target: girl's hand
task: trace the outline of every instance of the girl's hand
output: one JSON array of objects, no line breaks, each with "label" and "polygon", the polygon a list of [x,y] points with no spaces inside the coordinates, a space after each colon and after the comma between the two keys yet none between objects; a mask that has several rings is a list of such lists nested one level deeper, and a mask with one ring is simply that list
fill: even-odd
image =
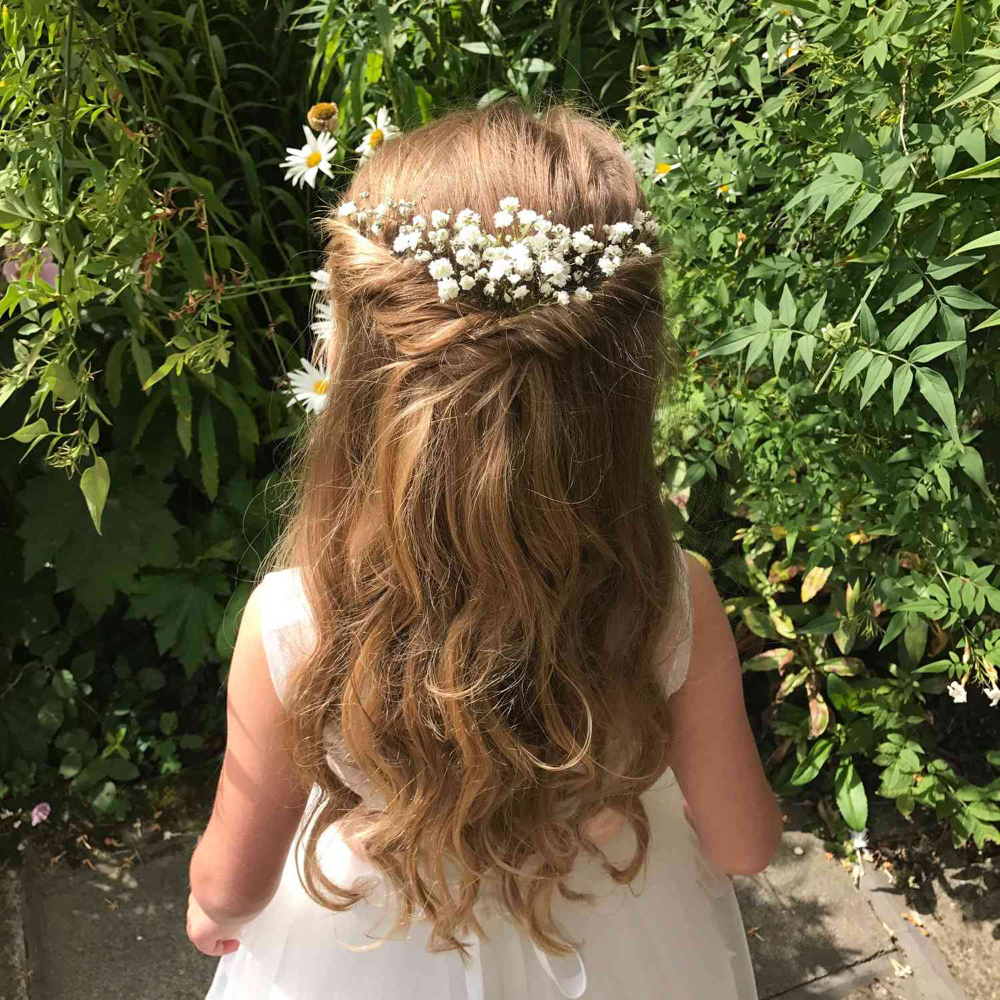
[{"label": "girl's hand", "polygon": [[231,953],[239,947],[239,941],[234,937],[245,923],[223,924],[217,922],[204,913],[193,894],[189,894],[186,928],[189,939],[199,951],[210,956],[217,957]]}]

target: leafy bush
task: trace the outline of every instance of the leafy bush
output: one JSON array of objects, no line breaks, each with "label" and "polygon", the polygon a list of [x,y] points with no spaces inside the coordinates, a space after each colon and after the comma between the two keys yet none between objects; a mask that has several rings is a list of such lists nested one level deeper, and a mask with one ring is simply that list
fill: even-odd
[{"label": "leafy bush", "polygon": [[1000,842],[1000,781],[989,767],[1000,767],[1000,576],[995,565],[1000,548],[995,487],[1000,445],[997,417],[1000,179],[1000,51],[996,45],[996,4],[897,2],[884,8],[810,0],[768,9],[723,2],[715,13],[696,7],[671,9],[657,24],[670,38],[670,54],[648,71],[633,100],[645,113],[635,127],[659,212],[676,246],[678,265],[671,282],[681,340],[689,354],[682,390],[684,435],[668,427],[663,450],[675,489],[736,520],[738,549],[724,564],[740,595],[730,601],[751,673],[759,671],[770,703],[763,719],[779,791],[831,780],[841,815],[856,830],[866,826],[870,793],[892,798],[905,816],[921,805],[949,824],[956,842]]},{"label": "leafy bush", "polygon": [[[952,827],[956,841],[997,839],[1000,785],[982,755],[998,746],[996,718],[980,689],[997,690],[1000,597],[996,503],[996,252],[999,50],[991,48],[995,7],[802,3],[776,9],[722,1],[715,9],[650,2],[390,5],[368,1],[274,5],[28,1],[2,12],[0,247],[6,255],[0,293],[0,463],[6,524],[0,588],[16,626],[0,642],[0,799],[65,781],[99,810],[125,815],[128,783],[218,748],[223,713],[217,690],[238,616],[281,505],[272,474],[301,418],[287,406],[287,373],[308,352],[310,269],[319,262],[308,223],[354,161],[366,118],[385,104],[404,127],[464,101],[582,91],[627,129],[678,261],[667,287],[686,361],[659,430],[665,495],[685,510],[689,542],[727,570],[752,699],[769,702],[760,730],[779,788],[828,787],[850,826],[865,825],[870,794],[890,796],[905,814],[924,805]],[[329,181],[293,190],[280,165],[312,103],[338,103]],[[949,680],[969,691],[966,705],[942,693]]]}]

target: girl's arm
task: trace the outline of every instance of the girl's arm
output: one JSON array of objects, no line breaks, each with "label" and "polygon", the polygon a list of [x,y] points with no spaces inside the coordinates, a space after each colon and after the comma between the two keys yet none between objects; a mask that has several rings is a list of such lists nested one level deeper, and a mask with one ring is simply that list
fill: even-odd
[{"label": "girl's arm", "polygon": [[687,803],[689,818],[698,834],[707,858],[730,874],[754,874],[767,866],[777,849],[783,827],[778,803],[765,777],[745,709],[740,662],[730,626],[715,587],[707,571],[695,559],[688,557],[693,607],[693,639],[688,679],[670,701],[674,740],[670,753],[671,766]]},{"label": "girl's arm", "polygon": [[308,796],[285,747],[282,708],[274,690],[261,637],[259,590],[255,590],[247,602],[235,645],[227,685],[227,745],[211,818],[190,862],[190,883],[194,899],[189,916],[189,935],[194,922],[202,942],[211,937],[211,929],[204,926],[206,920],[217,925],[222,938],[258,914],[269,903],[279,883],[286,856],[300,822]]}]

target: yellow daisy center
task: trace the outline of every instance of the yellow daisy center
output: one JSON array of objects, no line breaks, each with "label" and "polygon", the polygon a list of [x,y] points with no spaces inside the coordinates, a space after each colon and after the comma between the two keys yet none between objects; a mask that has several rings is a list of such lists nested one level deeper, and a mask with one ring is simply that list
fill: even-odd
[{"label": "yellow daisy center", "polygon": [[797,51],[794,46],[787,48],[786,55],[790,59]]},{"label": "yellow daisy center", "polygon": [[312,168],[318,165],[322,159],[322,155],[317,151],[312,151],[306,158],[305,162],[308,168]]},{"label": "yellow daisy center", "polygon": [[323,395],[327,392],[328,386],[328,379],[322,378],[313,382],[312,391],[317,395]]},{"label": "yellow daisy center", "polygon": [[371,133],[368,140],[369,144],[372,148],[377,148],[384,142],[384,134],[383,130],[375,128]]},{"label": "yellow daisy center", "polygon": [[723,184],[719,186],[718,191],[723,194],[729,193],[730,187],[728,184]]},{"label": "yellow daisy center", "polygon": [[660,175],[666,175],[674,169],[676,165],[664,162],[658,162],[655,168],[655,172]]}]

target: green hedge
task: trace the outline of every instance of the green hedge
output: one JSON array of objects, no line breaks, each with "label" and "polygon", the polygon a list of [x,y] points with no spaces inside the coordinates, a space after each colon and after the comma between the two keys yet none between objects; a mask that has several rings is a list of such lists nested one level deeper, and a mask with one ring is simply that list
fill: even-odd
[{"label": "green hedge", "polygon": [[[366,118],[385,105],[404,128],[461,103],[559,92],[596,104],[623,128],[675,252],[667,284],[674,329],[687,357],[657,431],[665,486],[688,542],[724,568],[762,745],[780,790],[815,784],[855,829],[865,826],[870,797],[891,797],[903,813],[928,806],[960,842],[1000,840],[1000,710],[989,707],[1000,656],[997,504],[997,249],[1000,62],[994,5],[799,3],[779,8],[722,2],[713,10],[649,2],[397,3],[163,4],[31,1],[2,10],[0,244],[17,249],[0,284],[0,495],[5,521],[0,591],[15,626],[0,642],[0,796],[19,801],[62,782],[101,811],[126,815],[130,780],[169,772],[219,748],[223,713],[220,688],[238,614],[280,517],[284,489],[274,475],[302,418],[288,403],[288,374],[310,350],[310,273],[321,260],[310,224],[354,165]],[[330,181],[293,189],[279,165],[312,104],[322,100],[340,105]]]}]

